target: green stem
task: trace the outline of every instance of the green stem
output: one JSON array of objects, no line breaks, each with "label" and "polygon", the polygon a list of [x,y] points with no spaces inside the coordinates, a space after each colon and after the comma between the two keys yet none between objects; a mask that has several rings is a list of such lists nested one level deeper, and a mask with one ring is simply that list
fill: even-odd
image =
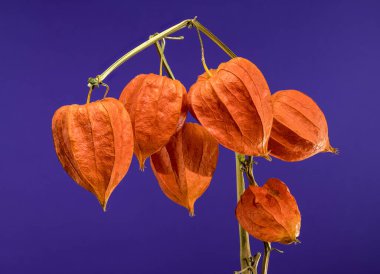
[{"label": "green stem", "polygon": [[226,45],[217,37],[210,31],[198,21],[194,20],[192,23],[194,26],[202,32],[208,37],[224,51],[229,57],[233,58],[237,57],[237,55],[231,51],[227,45]]},{"label": "green stem", "polygon": [[271,243],[269,242],[263,242],[264,244],[264,253],[262,265],[262,274],[267,274],[268,272],[268,268],[270,256],[271,248]]},{"label": "green stem", "polygon": [[[239,227],[240,249],[240,257],[241,269],[244,269],[248,267],[250,262],[250,258],[252,257],[250,248],[249,235],[241,226],[239,223]],[[241,196],[243,193],[245,189],[245,184],[243,175],[243,171],[241,169],[241,164],[243,159],[245,159],[245,156],[237,153],[235,153],[236,167],[236,177],[237,195],[237,199],[239,202]]]},{"label": "green stem", "polygon": [[91,76],[88,80],[88,87],[97,86],[103,82],[106,78],[111,73],[129,59],[150,46],[154,44],[160,40],[186,27],[194,26],[195,27],[202,32],[221,48],[225,52],[232,58],[237,57],[227,46],[205,27],[199,22],[195,18],[185,20],[161,32],[156,35],[152,36],[146,41],[133,49],[124,55],[120,58],[102,73],[96,77],[92,78]]},{"label": "green stem", "polygon": [[197,32],[201,48],[201,54],[202,58],[201,59],[204,69],[210,78],[211,76],[212,78],[212,76],[211,72],[210,72],[205,60],[204,50],[203,41],[201,36],[200,31],[197,27],[196,30],[197,28]]},{"label": "green stem", "polygon": [[[168,63],[164,54],[164,47],[162,46],[161,45],[159,41],[158,40],[155,44],[157,52],[158,52],[160,59],[160,74],[162,70],[162,64],[164,67],[166,72],[171,79],[175,79],[174,75]],[[151,38],[158,34],[158,33],[155,34],[150,36],[150,38]]]}]

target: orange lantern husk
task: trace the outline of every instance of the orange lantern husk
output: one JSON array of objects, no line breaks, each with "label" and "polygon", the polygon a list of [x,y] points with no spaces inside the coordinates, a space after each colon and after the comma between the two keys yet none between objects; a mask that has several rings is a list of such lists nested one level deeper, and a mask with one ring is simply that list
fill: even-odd
[{"label": "orange lantern husk", "polygon": [[140,165],[140,169],[144,169],[144,163],[147,158],[167,144],[172,136],[181,128],[185,121],[187,112],[186,95],[186,88],[177,80],[173,80],[167,77],[154,74],[142,74],[137,76],[125,86],[121,94],[119,99],[124,105],[130,115],[134,133],[135,143],[134,151]]},{"label": "orange lantern husk", "polygon": [[217,70],[210,70],[211,77],[207,72],[198,77],[197,82],[191,87],[188,95],[189,109],[193,115],[210,133],[220,144],[229,149],[242,154],[247,155],[268,157],[268,149],[267,147],[273,119],[269,87],[261,71],[252,63],[248,60],[240,57],[236,57],[225,63],[220,64]]},{"label": "orange lantern husk", "polygon": [[262,187],[251,185],[247,188],[241,197],[235,212],[239,223],[249,234],[259,240],[267,242],[277,242],[285,244],[289,244],[294,242],[298,242],[297,237],[299,236],[301,223],[301,216],[295,199],[291,194],[287,186],[280,180],[275,178],[271,178]]},{"label": "orange lantern husk", "polygon": [[131,122],[128,114],[123,105],[117,100],[113,98],[105,98],[105,99],[82,105],[70,105],[59,108],[55,113],[52,120],[52,130],[55,149],[58,157],[63,167],[72,179],[81,186],[95,195],[99,201],[103,209],[106,210],[107,203],[111,194],[126,174],[130,165],[133,153],[133,134]]},{"label": "orange lantern husk", "polygon": [[218,156],[218,143],[203,127],[197,124],[189,123],[185,123],[182,129],[173,136],[168,144],[159,151],[151,156],[151,167],[158,181],[160,187],[166,196],[174,202],[188,209],[191,216],[194,216],[194,202],[205,192],[209,185],[216,167]]},{"label": "orange lantern husk", "polygon": [[327,122],[323,113],[316,103],[308,95],[296,90],[283,90],[275,93],[272,97],[273,111],[274,117],[272,130],[269,142],[270,155],[282,160],[290,162],[304,160],[320,152],[332,152],[336,154],[337,150],[330,145],[328,134],[328,127]]}]

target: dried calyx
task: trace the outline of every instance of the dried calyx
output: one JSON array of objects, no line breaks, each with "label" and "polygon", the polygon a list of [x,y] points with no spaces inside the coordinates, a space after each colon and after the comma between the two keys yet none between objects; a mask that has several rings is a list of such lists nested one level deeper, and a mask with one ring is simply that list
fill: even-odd
[{"label": "dried calyx", "polygon": [[74,105],[64,106],[58,109],[55,113],[52,122],[52,130],[55,148],[58,157],[63,167],[73,180],[96,196],[105,211],[107,202],[111,194],[115,188],[120,182],[128,171],[131,162],[133,151],[133,138],[132,127],[129,115],[122,104],[118,100],[111,98],[105,99],[83,105]]},{"label": "dried calyx", "polygon": [[255,238],[265,242],[277,242],[285,244],[296,242],[299,235],[301,223],[301,216],[295,199],[290,192],[287,186],[280,180],[275,178],[271,178],[262,187],[251,185],[247,188],[241,197],[236,209],[236,216],[239,222],[244,229]]},{"label": "dried calyx", "polygon": [[158,152],[151,156],[151,163],[152,169],[164,194],[170,199],[176,203],[188,209],[191,216],[194,215],[194,202],[205,192],[209,185],[216,167],[218,156],[218,143],[203,127],[197,124],[189,123],[185,123],[182,129],[171,138],[169,143]]},{"label": "dried calyx", "polygon": [[267,147],[272,125],[273,116],[270,95],[270,91],[266,81],[260,70],[252,63],[246,59],[238,57],[224,63],[220,64],[217,70],[210,70],[211,76],[206,73],[200,76],[197,81],[190,89],[188,96],[189,108],[196,118],[210,133],[219,143],[225,147],[241,154],[267,157],[269,152]]},{"label": "dried calyx", "polygon": [[186,91],[184,86],[177,80],[173,80],[167,77],[154,74],[140,74],[127,84],[121,94],[119,99],[124,105],[130,115],[133,128],[135,144],[134,148],[134,152],[139,162],[141,170],[143,169],[145,160],[168,143],[170,139],[182,126],[186,117]]},{"label": "dried calyx", "polygon": [[270,137],[269,144],[270,155],[285,161],[300,161],[308,158],[320,152],[338,152],[330,144],[328,133],[328,126],[324,114],[315,102],[308,95],[296,90],[281,90],[272,95],[273,112],[274,116],[273,125]]}]

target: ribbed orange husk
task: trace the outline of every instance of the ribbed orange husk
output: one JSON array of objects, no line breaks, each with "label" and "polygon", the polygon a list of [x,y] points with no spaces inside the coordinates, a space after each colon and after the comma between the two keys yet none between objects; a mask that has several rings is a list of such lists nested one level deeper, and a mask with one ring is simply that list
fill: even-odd
[{"label": "ribbed orange husk", "polygon": [[194,215],[194,202],[205,192],[209,185],[216,167],[218,156],[218,143],[203,127],[197,124],[189,123],[185,123],[182,129],[173,136],[168,144],[159,151],[151,156],[151,165],[160,186],[165,195],[174,202],[188,209],[191,216]]},{"label": "ribbed orange husk", "polygon": [[186,98],[186,88],[177,80],[173,80],[167,77],[154,74],[142,74],[137,76],[125,86],[121,94],[119,99],[124,105],[130,115],[134,132],[135,143],[134,152],[140,164],[140,168],[143,169],[145,160],[151,155],[159,150],[168,143],[170,139],[182,126],[186,118],[187,109]]},{"label": "ribbed orange husk", "polygon": [[83,105],[70,105],[59,108],[55,113],[52,120],[52,130],[55,149],[58,157],[63,167],[73,180],[96,196],[105,211],[110,195],[126,174],[130,165],[133,153],[133,133],[130,118],[122,103],[114,98],[105,98],[105,99]]},{"label": "ribbed orange husk", "polygon": [[272,97],[273,111],[274,117],[272,130],[269,142],[270,155],[285,161],[293,162],[294,161],[300,161],[310,157],[320,152],[337,152],[330,144],[328,134],[328,126],[324,114],[315,102],[308,95],[296,90],[283,90],[275,93]]},{"label": "ribbed orange husk", "polygon": [[266,81],[260,70],[252,63],[248,60],[240,57],[236,57],[225,63],[220,64],[217,70],[211,70],[211,77],[206,73],[198,77],[197,82],[191,87],[188,95],[189,109],[193,115],[210,133],[219,143],[229,149],[242,154],[256,156],[268,156],[268,151],[267,147],[273,119],[270,91]]},{"label": "ribbed orange husk", "polygon": [[256,186],[249,186],[242,195],[235,212],[239,223],[248,233],[257,239],[268,242],[277,242],[285,244],[296,242],[300,232],[301,220],[301,216],[295,199],[291,194],[287,186],[280,180],[275,178],[270,178],[262,187]]}]

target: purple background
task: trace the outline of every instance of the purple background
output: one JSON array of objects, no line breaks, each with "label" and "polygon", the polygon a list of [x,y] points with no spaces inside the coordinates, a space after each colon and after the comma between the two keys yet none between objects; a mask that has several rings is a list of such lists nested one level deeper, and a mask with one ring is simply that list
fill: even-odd
[{"label": "purple background", "polygon": [[[217,170],[210,187],[196,204],[196,218],[190,218],[184,209],[168,200],[161,192],[149,168],[140,173],[135,158],[129,172],[112,196],[107,213],[103,213],[95,198],[71,180],[60,165],[53,148],[51,132],[51,119],[55,110],[62,105],[85,102],[87,94],[86,79],[102,72],[118,58],[153,34],[181,21],[195,16],[235,51],[258,65],[266,77],[272,91],[291,88],[306,92],[321,106],[328,120],[331,142],[341,150],[340,155],[322,154],[303,162],[293,163],[259,161],[255,174],[261,185],[270,177],[278,177],[285,181],[298,201],[303,219],[300,239],[303,244],[288,246],[277,245],[285,254],[272,253],[269,273],[379,273],[379,159],[379,124],[378,120],[380,44],[380,5],[374,1],[299,1],[154,1],[150,2],[106,1],[2,1],[0,10],[1,144],[0,221],[0,274],[31,273],[45,274],[148,273],[231,273],[239,268],[239,249],[237,223],[234,214],[236,202],[233,153],[222,148]],[[184,29],[177,34],[186,36],[184,41],[167,41],[166,55],[176,76],[188,89],[202,71],[199,46],[195,30]],[[153,46],[130,60],[105,80],[111,87],[110,96],[118,97],[123,86],[138,73],[158,72],[158,58]],[[229,58],[205,37],[206,62],[212,68]],[[100,98],[104,90],[95,89],[93,99]],[[262,243],[253,241],[253,250],[262,249]]]}]

